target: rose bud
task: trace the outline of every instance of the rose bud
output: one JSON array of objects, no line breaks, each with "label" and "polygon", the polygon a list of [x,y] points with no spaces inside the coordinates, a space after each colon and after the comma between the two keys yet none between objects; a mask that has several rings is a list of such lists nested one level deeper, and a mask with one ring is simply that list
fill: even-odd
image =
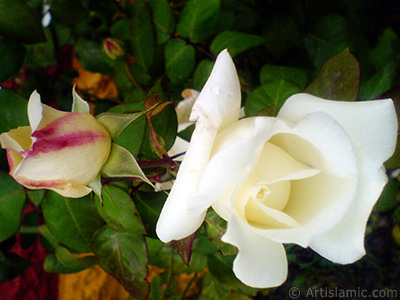
[{"label": "rose bud", "polygon": [[87,185],[95,179],[109,155],[111,146],[111,139],[106,129],[91,115],[87,113],[63,112],[50,107],[41,103],[39,94],[35,91],[31,95],[28,105],[28,114],[30,126],[18,127],[0,135],[1,147],[7,150],[7,156],[10,168],[10,175],[14,177],[17,182],[30,189],[50,189],[66,197],[78,198],[86,195],[92,191]]}]

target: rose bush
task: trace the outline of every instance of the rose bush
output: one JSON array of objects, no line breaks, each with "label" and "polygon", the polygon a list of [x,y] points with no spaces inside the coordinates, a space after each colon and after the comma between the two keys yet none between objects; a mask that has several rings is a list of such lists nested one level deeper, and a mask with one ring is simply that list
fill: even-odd
[{"label": "rose bush", "polygon": [[49,189],[67,197],[81,197],[91,192],[91,188],[87,187],[96,177],[109,156],[111,145],[111,139],[107,130],[89,113],[65,112],[54,109],[41,103],[39,94],[33,91],[28,104],[28,114],[30,126],[23,126],[0,135],[0,141],[3,148],[7,150],[7,156],[10,168],[10,175],[14,177],[17,182],[30,189]]},{"label": "rose bush", "polygon": [[306,94],[297,94],[287,100],[276,117],[256,117],[239,119],[241,97],[238,77],[233,63],[228,53],[224,50],[219,56],[208,80],[193,107],[191,118],[197,124],[174,185],[164,206],[157,225],[157,234],[162,241],[167,242],[184,238],[196,231],[203,221],[208,207],[212,206],[219,216],[227,221],[227,230],[221,240],[238,247],[238,254],[234,262],[233,270],[237,277],[247,285],[260,288],[277,286],[283,283],[287,276],[287,260],[283,244],[292,243],[311,248],[324,257],[334,262],[343,264],[352,263],[365,255],[364,242],[366,223],[373,207],[387,181],[383,162],[391,156],[395,148],[397,132],[397,119],[391,99],[359,102],[342,102],[322,99]]}]

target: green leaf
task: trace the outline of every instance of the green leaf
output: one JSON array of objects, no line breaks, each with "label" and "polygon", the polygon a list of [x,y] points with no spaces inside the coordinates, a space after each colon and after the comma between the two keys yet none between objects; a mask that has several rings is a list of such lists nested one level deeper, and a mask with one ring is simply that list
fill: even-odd
[{"label": "green leaf", "polygon": [[[165,294],[166,290],[171,288],[171,282],[168,287],[164,284],[163,283],[168,281],[168,277],[166,280],[163,280],[166,274],[167,273],[163,273],[161,274],[156,276],[150,281],[151,287],[149,297],[149,299],[156,300],[162,300],[166,299]],[[175,299],[171,297],[171,294],[168,290],[168,299],[174,300],[172,299]],[[177,300],[181,296],[177,293],[176,298]]]},{"label": "green leaf", "polygon": [[89,17],[89,11],[83,6],[82,1],[78,0],[58,0],[56,1],[51,1],[51,9],[50,11],[53,19],[62,24],[69,26],[74,26],[80,22],[83,21]]},{"label": "green leaf", "polygon": [[224,256],[217,253],[213,255],[208,255],[207,259],[207,263],[209,270],[210,274],[215,282],[215,283],[223,287],[228,288],[232,291],[239,290],[246,293],[251,294],[255,294],[257,290],[246,285],[241,282],[234,274],[232,269],[233,263],[235,256]]},{"label": "green leaf", "polygon": [[0,36],[18,41],[24,43],[37,43],[45,41],[45,36],[40,21],[24,1],[20,0],[0,0]]},{"label": "green leaf", "polygon": [[88,103],[77,94],[76,89],[76,85],[74,85],[72,93],[73,97],[73,102],[71,112],[84,113],[90,113],[90,108]]},{"label": "green leaf", "polygon": [[210,274],[206,274],[205,279],[204,277],[203,284],[204,288],[202,289],[201,294],[199,298],[199,300],[206,300],[210,299],[217,300],[224,300],[226,299],[226,295],[230,295],[230,291],[227,287],[223,286]]},{"label": "green leaf", "polygon": [[131,36],[130,27],[130,23],[129,21],[125,19],[121,19],[114,23],[110,29],[110,32],[112,36],[118,39],[123,40],[129,40]]},{"label": "green leaf", "polygon": [[26,192],[29,199],[37,208],[39,208],[44,197],[46,190],[42,189],[43,190],[27,190]]},{"label": "green leaf", "polygon": [[205,225],[207,237],[216,245],[218,250],[224,255],[233,255],[237,254],[237,248],[229,244],[222,242],[221,238],[226,231],[226,222],[221,218],[213,211],[209,211],[205,220]]},{"label": "green leaf", "polygon": [[11,176],[4,172],[0,171],[0,242],[5,240],[11,236],[19,230],[21,221],[21,215],[26,196],[25,195],[23,187],[16,182]]},{"label": "green leaf", "polygon": [[[169,244],[165,244],[161,242],[158,238],[150,239],[151,238],[146,239],[149,251],[149,265],[155,265],[161,268],[171,270],[175,274],[185,273],[189,274],[193,272],[199,272],[203,271],[207,266],[207,255],[211,252],[216,254],[216,248],[207,240],[207,245],[201,245],[204,241],[204,239],[201,239],[200,243],[199,242],[199,236],[194,242],[193,255],[189,267],[183,263],[182,259],[179,255]],[[200,245],[200,249],[196,249],[198,244]],[[171,265],[171,260],[173,262]]]},{"label": "green leaf", "polygon": [[39,227],[38,225],[38,230],[41,235],[42,239],[47,246],[47,248],[51,249],[55,251],[56,248],[60,246],[60,243],[56,237],[50,232],[49,228],[45,225],[40,225]]},{"label": "green leaf", "polygon": [[0,133],[7,132],[12,129],[16,128],[20,126],[25,126],[29,125],[27,113],[27,100],[18,94],[12,91],[2,88],[0,90],[0,104],[1,108],[0,113]]},{"label": "green leaf", "polygon": [[62,246],[57,246],[55,254],[49,254],[46,258],[43,266],[45,271],[51,273],[68,274],[82,271],[93,266],[97,263],[96,257],[92,255],[82,256],[84,257],[78,257],[74,255],[66,248]]},{"label": "green leaf", "polygon": [[139,212],[148,235],[155,238],[156,236],[155,230],[157,221],[161,212],[163,206],[167,197],[167,194],[161,192],[149,193],[138,191],[134,197],[134,201]]},{"label": "green leaf", "polygon": [[133,15],[131,24],[132,26],[131,44],[132,46],[134,55],[138,64],[147,72],[148,72],[151,64],[153,60],[155,44],[154,34],[152,26],[151,21],[150,13],[146,5],[142,0],[137,0],[133,6]]},{"label": "green leaf", "polygon": [[172,83],[176,85],[181,83],[188,79],[192,72],[194,68],[195,64],[195,52],[193,46],[186,44],[186,42],[180,39],[172,39],[167,42],[165,47],[165,51],[166,75],[170,78]]},{"label": "green leaf", "polygon": [[267,83],[254,90],[248,97],[246,101],[245,110],[247,116],[253,116],[257,114],[264,109],[271,106],[272,106],[278,109],[278,111],[285,101],[292,95],[301,92],[298,86],[293,83],[289,81],[283,80],[275,80]]},{"label": "green leaf", "polygon": [[123,147],[129,151],[135,156],[139,153],[142,143],[144,136],[146,125],[146,118],[139,118],[127,127],[122,133],[115,141],[115,143]]},{"label": "green leaf", "polygon": [[138,164],[134,157],[129,151],[122,147],[114,143],[113,142],[109,158],[103,166],[102,171],[106,176],[111,177],[133,177],[142,179],[145,182],[152,186],[153,185],[147,178]]},{"label": "green leaf", "polygon": [[[387,170],[400,168],[400,140],[398,137],[396,144],[395,152],[394,153],[384,164],[384,165]],[[394,101],[396,109],[397,111],[398,99],[392,98]]]},{"label": "green leaf", "polygon": [[327,99],[353,101],[357,99],[360,86],[360,67],[358,62],[354,56],[350,52],[348,48],[335,55],[324,63],[317,77],[307,88],[304,92]]},{"label": "green leaf", "polygon": [[193,125],[190,125],[185,129],[179,132],[177,135],[178,136],[184,140],[190,143],[191,137],[195,129],[195,124],[191,124]]},{"label": "green leaf", "polygon": [[157,44],[162,44],[166,42],[174,32],[175,24],[175,16],[167,0],[151,0],[150,5],[152,9],[153,21],[155,26],[157,39]]},{"label": "green leaf", "polygon": [[12,40],[4,39],[0,38],[0,57],[2,58],[0,62],[0,83],[10,78],[17,73],[19,69],[20,69],[24,62],[26,53],[26,49],[22,45],[17,42]]},{"label": "green leaf", "polygon": [[389,179],[388,183],[385,187],[374,209],[375,210],[382,213],[390,210],[394,208],[398,207],[399,203],[398,196],[400,193],[400,184],[398,180],[396,179]]},{"label": "green leaf", "polygon": [[51,29],[48,27],[44,29],[45,36],[47,41],[31,45],[24,45],[27,49],[27,57],[26,61],[29,65],[29,67],[36,68],[47,68],[58,64],[57,56],[55,53],[55,46],[53,37]]},{"label": "green leaf", "polygon": [[304,89],[307,83],[307,75],[305,71],[301,69],[290,67],[274,65],[264,65],[261,70],[260,74],[260,78],[261,84],[265,84],[272,81],[279,80],[284,80],[295,84],[302,90]]},{"label": "green leaf", "polygon": [[360,89],[359,98],[361,100],[368,100],[373,99],[377,97],[383,93],[386,92],[393,87],[393,83],[397,73],[398,68],[397,63],[392,61],[388,63],[385,67],[380,70],[374,75],[364,83],[362,85]]},{"label": "green leaf", "polygon": [[189,0],[186,4],[181,13],[179,21],[177,26],[177,30],[179,35],[184,38],[188,38],[194,43],[198,43],[203,41],[214,33],[219,17],[221,2],[220,4],[220,0]]},{"label": "green leaf", "polygon": [[136,234],[142,234],[146,233],[138,212],[132,199],[126,192],[119,188],[109,185],[105,185],[103,189],[103,200],[102,204],[97,196],[95,199],[96,205],[99,213],[110,227],[118,231],[127,231]]},{"label": "green leaf", "polygon": [[369,51],[370,62],[374,65],[378,67],[385,67],[385,65],[391,61],[396,58],[400,51],[400,42],[398,37],[392,28],[387,28],[379,38],[378,44],[374,48]]},{"label": "green leaf", "polygon": [[305,47],[315,67],[320,68],[324,62],[335,54],[343,50],[347,46],[347,41],[346,39],[348,30],[345,18],[341,16],[332,15],[323,18],[321,22],[319,22],[305,40]]},{"label": "green leaf", "polygon": [[[177,119],[174,105],[168,104],[162,112],[155,116],[150,119],[150,122],[147,122],[147,126],[143,142],[140,153],[144,155],[147,158],[152,159],[156,159],[160,158],[161,150],[152,148],[153,147],[157,147],[153,144],[156,142],[152,139],[156,138],[157,143],[161,141],[165,146],[162,150],[162,152],[168,151],[172,146],[175,140],[177,132]],[[153,126],[153,136],[151,133],[150,127]],[[166,123],[169,126],[165,126]],[[152,152],[153,150],[158,152]]]},{"label": "green leaf", "polygon": [[[259,8],[255,5],[255,1],[230,0],[228,1],[222,1],[222,7],[220,15],[220,19],[218,25],[219,31],[234,29],[234,30],[246,32],[256,31],[254,27],[260,24],[263,19],[265,23],[265,21],[271,19],[265,15],[267,12],[265,8],[260,15],[260,11],[255,11]],[[288,5],[285,5],[286,9],[288,8]]]},{"label": "green leaf", "polygon": [[265,39],[257,35],[239,32],[231,31],[224,31],[217,35],[211,44],[210,49],[214,55],[218,55],[222,50],[227,49],[231,56],[233,57],[242,52],[260,45],[264,43]]},{"label": "green leaf", "polygon": [[107,75],[112,74],[113,68],[116,62],[107,56],[103,49],[103,44],[90,40],[81,37],[75,45],[75,50],[80,62],[85,70],[92,72],[105,74]]},{"label": "green leaf", "polygon": [[278,5],[263,15],[264,22],[263,31],[263,36],[265,39],[265,45],[268,51],[274,55],[274,57],[279,58],[283,56],[291,48],[302,43],[305,18],[304,5],[299,1],[295,1],[291,0],[289,5],[284,1],[276,3],[282,3],[282,5]]},{"label": "green leaf", "polygon": [[105,223],[98,213],[95,203],[91,200],[91,196],[89,195],[82,198],[67,198],[49,190],[46,194],[42,204],[42,210],[46,225],[47,225],[51,233],[63,244],[70,248],[80,252],[92,252],[90,241],[94,232]]},{"label": "green leaf", "polygon": [[209,59],[205,59],[201,61],[200,61],[194,73],[193,78],[193,82],[195,89],[200,90],[202,89],[206,82],[210,74],[214,64],[214,61],[213,61]]},{"label": "green leaf", "polygon": [[138,299],[146,299],[149,292],[149,285],[145,278],[147,274],[147,253],[145,241],[142,234],[134,234],[130,232],[118,232],[107,226],[104,226],[95,233],[92,242],[92,246],[101,266],[107,273],[111,275],[134,297]]}]

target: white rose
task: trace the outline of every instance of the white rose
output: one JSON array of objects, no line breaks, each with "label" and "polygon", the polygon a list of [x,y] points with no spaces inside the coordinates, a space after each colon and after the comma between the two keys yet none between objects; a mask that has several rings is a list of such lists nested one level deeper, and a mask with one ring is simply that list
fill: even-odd
[{"label": "white rose", "polygon": [[326,100],[305,94],[298,94],[289,98],[281,109],[277,117],[255,117],[238,120],[240,101],[240,89],[234,65],[227,51],[223,51],[218,57],[211,75],[193,107],[192,118],[197,120],[196,128],[172,189],[162,211],[157,226],[157,234],[162,241],[167,242],[184,238],[197,230],[201,224],[209,205],[229,224],[222,240],[239,248],[233,269],[237,277],[247,285],[261,288],[277,286],[283,283],[287,276],[287,261],[283,243],[293,243],[310,248],[333,262],[345,264],[354,262],[365,254],[364,241],[366,223],[373,207],[387,181],[383,162],[393,154],[397,135],[397,119],[391,99],[360,102],[343,102]]},{"label": "white rose", "polygon": [[7,156],[10,167],[10,175],[14,177],[16,181],[30,189],[49,189],[67,197],[81,197],[91,192],[91,188],[87,187],[96,177],[109,156],[111,145],[111,138],[104,126],[88,113],[62,112],[41,103],[39,94],[33,91],[28,104],[28,114],[30,125],[16,128],[0,135],[0,142],[2,147],[7,150]]}]

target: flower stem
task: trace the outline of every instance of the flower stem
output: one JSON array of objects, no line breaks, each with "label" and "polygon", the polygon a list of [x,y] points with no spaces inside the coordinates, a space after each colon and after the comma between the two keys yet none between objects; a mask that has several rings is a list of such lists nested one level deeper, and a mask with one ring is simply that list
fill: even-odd
[{"label": "flower stem", "polygon": [[39,230],[37,226],[25,226],[20,228],[19,233],[24,234],[40,233],[39,232]]},{"label": "flower stem", "polygon": [[148,160],[138,161],[139,166],[142,168],[147,168],[164,167],[168,168],[174,166],[175,164],[175,163],[171,157],[166,156],[162,158],[155,160]]}]

